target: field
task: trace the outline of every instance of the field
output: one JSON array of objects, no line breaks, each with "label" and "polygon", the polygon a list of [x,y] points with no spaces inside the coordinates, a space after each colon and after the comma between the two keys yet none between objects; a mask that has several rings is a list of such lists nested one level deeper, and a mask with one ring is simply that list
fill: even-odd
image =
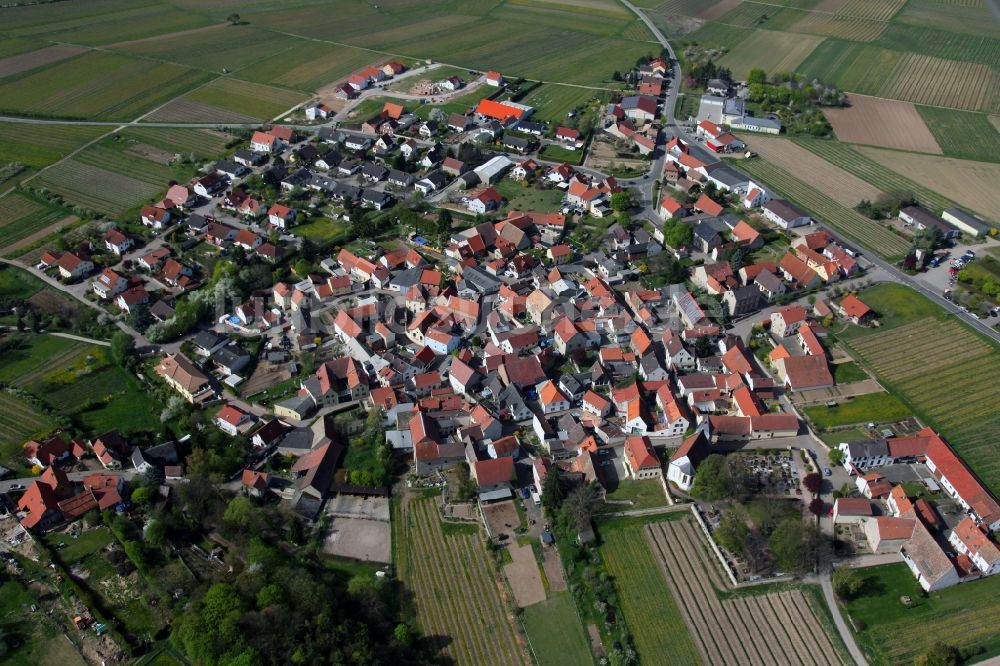
[{"label": "field", "polygon": [[939,431],[993,493],[1000,491],[1000,462],[995,451],[995,433],[1000,431],[1000,417],[994,409],[999,393],[996,378],[1000,372],[1000,350],[956,321],[937,317],[923,318],[849,340],[848,344],[888,389],[910,404],[921,420]]},{"label": "field", "polygon": [[996,92],[1000,84],[1000,76],[987,65],[957,62],[920,54],[907,54],[900,62],[882,91],[884,96],[935,106],[951,107],[971,111],[997,111],[1000,107]]},{"label": "field", "polygon": [[569,113],[581,106],[585,106],[595,98],[595,91],[581,88],[555,85],[550,84],[539,87],[523,98],[520,102],[534,108],[533,117],[538,120],[559,123],[563,122]]},{"label": "field", "polygon": [[128,432],[152,428],[158,423],[159,408],[156,402],[143,391],[134,377],[110,363],[107,348],[48,335],[31,336],[26,347],[7,351],[0,365],[0,381],[17,385],[43,400],[50,407],[58,413],[78,419],[94,432],[99,433],[115,428]]},{"label": "field", "polygon": [[764,138],[744,136],[750,148],[755,151],[764,159],[778,167],[796,175],[841,205],[852,209],[861,199],[875,200],[882,192],[870,182],[857,177],[787,139]]},{"label": "field", "polygon": [[160,122],[250,123],[275,118],[307,98],[300,92],[229,78],[220,78],[172,101],[148,116],[146,120]]},{"label": "field", "polygon": [[44,66],[86,52],[85,48],[67,45],[54,45],[46,47],[0,58],[0,77],[10,76]]},{"label": "field", "polygon": [[232,136],[220,131],[207,129],[159,128],[131,127],[119,133],[129,144],[133,142],[160,149],[169,153],[182,155],[186,157],[192,153],[199,159],[214,159],[222,156]]},{"label": "field", "polygon": [[[986,653],[974,656],[975,661],[1000,653],[1000,640],[995,630],[995,623],[1000,617],[1000,577],[994,576],[924,595],[906,565],[899,563],[862,569],[867,583],[860,596],[846,604],[845,608],[852,618],[865,623],[865,629],[857,633],[859,643],[873,666],[884,666],[913,663],[915,657],[927,650],[936,640],[959,648],[981,646]],[[900,601],[900,596],[910,596],[913,605],[906,607]]]},{"label": "field", "polygon": [[600,552],[618,591],[623,614],[633,636],[640,663],[644,665],[662,663],[663,654],[670,654],[674,664],[708,664],[713,662],[699,657],[694,638],[701,630],[692,631],[682,620],[682,611],[678,606],[678,598],[672,594],[657,566],[656,559],[644,535],[642,524],[627,522],[618,527],[611,521],[603,524],[600,529],[602,543]]},{"label": "field", "polygon": [[925,188],[948,193],[948,197],[964,207],[979,213],[988,219],[997,222],[1000,209],[1000,190],[995,186],[1000,180],[1000,164],[968,161],[858,146],[858,151],[878,163],[906,177]]},{"label": "field", "polygon": [[216,29],[172,35],[159,39],[118,45],[116,49],[127,54],[172,62],[200,69],[208,69],[218,73],[239,71],[262,59],[296,48],[298,40],[289,41],[288,37],[247,26],[235,26],[227,25]]},{"label": "field", "polygon": [[16,161],[30,167],[42,167],[57,161],[86,143],[106,133],[107,128],[88,126],[66,125],[35,125],[16,123],[0,123],[0,161]]},{"label": "field", "polygon": [[964,159],[996,162],[1000,161],[1000,129],[984,114],[957,111],[932,107],[917,107],[920,114],[944,151],[947,156]]},{"label": "field", "polygon": [[111,120],[132,120],[144,112],[160,105],[207,80],[207,73],[172,64],[150,62],[105,52],[92,52],[25,74],[4,79],[0,84],[0,112],[71,118]]},{"label": "field", "polygon": [[34,200],[20,194],[12,193],[0,199],[0,248],[4,248],[67,217],[66,212],[45,204],[39,203]]},{"label": "field", "polygon": [[396,559],[402,579],[415,595],[418,618],[424,636],[439,645],[443,653],[457,664],[531,664],[499,592],[495,573],[477,533],[444,535],[434,499],[414,499],[401,510],[402,525],[397,527],[396,535],[402,535],[401,556]]},{"label": "field", "polygon": [[547,666],[575,666],[592,663],[592,658],[588,645],[587,637],[579,620],[572,595],[567,592],[554,596],[543,602],[529,606],[522,611],[524,626],[538,662]]},{"label": "field", "polygon": [[142,2],[87,2],[73,3],[54,10],[44,4],[7,8],[4,12],[4,31],[10,35],[43,37],[56,41],[92,45],[103,45],[124,40],[135,39],[199,27],[209,24],[209,20],[200,13],[184,11],[164,2],[146,0]]},{"label": "field", "polygon": [[345,78],[354,71],[370,64],[382,62],[386,59],[369,51],[348,46],[300,40],[293,49],[263,59],[236,74],[237,78],[255,82],[288,87],[311,92],[325,85]]},{"label": "field", "polygon": [[805,408],[805,413],[817,429],[823,429],[828,427],[870,423],[892,423],[911,416],[910,410],[899,399],[888,393],[870,393],[839,401],[836,407],[828,407],[824,404]]},{"label": "field", "polygon": [[802,63],[799,71],[809,78],[816,78],[851,92],[964,110],[996,112],[1000,106],[1000,102],[995,93],[1000,75],[987,65],[890,50],[867,44],[834,39],[828,39],[817,47]]},{"label": "field", "polygon": [[906,26],[921,26],[954,33],[981,34],[996,38],[998,31],[992,15],[983,3],[972,4],[937,0],[911,0],[898,18]]},{"label": "field", "polygon": [[37,407],[22,399],[6,392],[0,392],[0,463],[8,466],[12,463],[20,462],[22,447],[24,442],[32,437],[42,435],[51,430],[55,425],[52,419],[44,413]]},{"label": "field", "polygon": [[803,207],[821,221],[827,223],[837,231],[859,244],[870,249],[885,258],[897,258],[905,254],[909,248],[908,242],[885,227],[838,203],[828,196],[816,190],[814,184],[802,181],[785,170],[759,159],[740,162],[740,168]]},{"label": "field", "polygon": [[925,187],[890,169],[862,153],[863,148],[849,146],[839,142],[818,140],[801,139],[796,142],[809,151],[853,174],[860,179],[885,192],[912,192],[921,203],[931,209],[941,210],[953,206],[952,201],[938,192],[944,188],[932,189]]},{"label": "field", "polygon": [[941,147],[912,103],[852,94],[849,98],[850,106],[845,108],[824,108],[823,112],[839,140],[851,143],[867,144],[896,149],[941,154]]},{"label": "field", "polygon": [[752,35],[736,44],[719,62],[720,65],[730,68],[734,77],[738,80],[745,80],[750,69],[756,67],[763,68],[767,73],[793,72],[802,61],[823,41],[822,37],[772,31],[773,30],[755,30]]},{"label": "field", "polygon": [[126,211],[136,207],[154,198],[167,187],[169,178],[157,184],[147,182],[73,159],[61,163],[43,173],[36,181],[38,185],[45,187],[61,195],[67,202],[113,216],[120,216]]},{"label": "field", "polygon": [[643,529],[647,545],[673,598],[678,601],[684,623],[689,629],[704,663],[716,664],[729,663],[842,664],[837,647],[827,633],[820,615],[802,590],[790,588],[758,594],[734,595],[728,598],[719,598],[730,586],[707,548],[701,533],[691,520],[652,523]]}]

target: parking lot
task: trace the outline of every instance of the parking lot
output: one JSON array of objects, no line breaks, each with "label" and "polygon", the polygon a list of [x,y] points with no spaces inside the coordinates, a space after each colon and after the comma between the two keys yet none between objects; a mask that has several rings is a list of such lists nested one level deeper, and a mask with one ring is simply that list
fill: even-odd
[{"label": "parking lot", "polygon": [[[950,296],[957,280],[957,273],[970,262],[976,261],[985,250],[980,246],[972,247],[961,245],[957,245],[949,250],[939,250],[918,279],[951,300]],[[1000,322],[1000,308],[993,308],[988,316],[980,318],[992,327]],[[977,316],[977,313],[969,313]]]}]

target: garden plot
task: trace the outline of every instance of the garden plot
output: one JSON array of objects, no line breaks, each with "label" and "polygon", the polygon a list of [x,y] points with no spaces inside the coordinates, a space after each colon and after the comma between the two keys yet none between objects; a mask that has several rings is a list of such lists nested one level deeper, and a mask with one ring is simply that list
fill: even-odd
[{"label": "garden plot", "polygon": [[680,608],[685,623],[694,637],[700,653],[706,663],[765,663],[834,665],[843,663],[837,648],[819,620],[817,613],[801,590],[793,589],[721,599],[719,593],[731,589],[728,580],[721,575],[718,564],[704,547],[702,535],[690,520],[649,524],[645,529],[647,540],[656,557],[659,568]]}]

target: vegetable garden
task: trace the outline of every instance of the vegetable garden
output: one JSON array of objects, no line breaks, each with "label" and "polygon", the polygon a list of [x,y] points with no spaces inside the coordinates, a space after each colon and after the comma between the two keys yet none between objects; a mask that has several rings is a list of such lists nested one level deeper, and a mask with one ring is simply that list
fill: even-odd
[{"label": "vegetable garden", "polygon": [[645,528],[646,536],[675,599],[679,600],[685,622],[695,639],[705,663],[843,664],[836,644],[830,638],[806,595],[800,589],[786,589],[779,592],[738,595],[721,599],[719,593],[731,588],[705,546],[701,535],[691,520],[650,524]]}]

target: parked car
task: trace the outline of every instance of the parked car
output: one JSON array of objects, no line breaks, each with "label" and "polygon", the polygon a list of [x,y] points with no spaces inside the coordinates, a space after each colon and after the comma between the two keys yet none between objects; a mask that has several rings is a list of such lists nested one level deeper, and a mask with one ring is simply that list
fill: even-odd
[{"label": "parked car", "polygon": [[827,467],[828,468],[824,468],[824,475],[828,477],[831,476],[832,476],[832,471],[831,469]]}]

